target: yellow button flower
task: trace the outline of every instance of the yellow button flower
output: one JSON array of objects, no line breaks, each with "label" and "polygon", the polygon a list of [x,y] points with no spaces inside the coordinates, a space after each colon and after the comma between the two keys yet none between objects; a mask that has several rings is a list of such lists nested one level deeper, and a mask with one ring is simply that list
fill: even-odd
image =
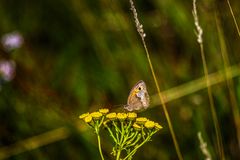
[{"label": "yellow button flower", "polygon": [[98,120],[102,117],[102,113],[98,112],[93,112],[89,115],[91,115],[93,119]]},{"label": "yellow button flower", "polygon": [[144,126],[149,129],[156,127],[155,126],[155,122],[153,121],[147,120],[149,121],[145,122]]},{"label": "yellow button flower", "polygon": [[137,116],[138,115],[134,112],[129,112],[127,115],[129,120],[134,120]]},{"label": "yellow button flower", "polygon": [[86,123],[90,123],[92,121],[92,117],[93,116],[89,115],[85,117],[84,120]]},{"label": "yellow button flower", "polygon": [[148,121],[148,119],[144,117],[138,117],[140,118],[136,118],[136,123],[141,124],[145,124],[146,121]]},{"label": "yellow button flower", "polygon": [[162,126],[157,123],[155,123],[155,128],[158,129],[158,130],[164,128]]},{"label": "yellow button flower", "polygon": [[81,119],[83,119],[89,115],[88,111],[87,113],[82,114],[78,117]]},{"label": "yellow button flower", "polygon": [[111,120],[117,119],[116,118],[117,114],[114,112],[110,113],[109,112],[106,116],[106,118],[110,119]]},{"label": "yellow button flower", "polygon": [[141,130],[141,126],[140,126],[136,123],[134,123],[133,126],[134,129],[137,130]]},{"label": "yellow button flower", "polygon": [[125,120],[127,118],[127,114],[125,113],[117,113],[117,117],[121,122],[121,120]]},{"label": "yellow button flower", "polygon": [[104,115],[108,113],[109,111],[109,109],[105,108],[101,109],[98,109],[100,110],[98,111]]}]

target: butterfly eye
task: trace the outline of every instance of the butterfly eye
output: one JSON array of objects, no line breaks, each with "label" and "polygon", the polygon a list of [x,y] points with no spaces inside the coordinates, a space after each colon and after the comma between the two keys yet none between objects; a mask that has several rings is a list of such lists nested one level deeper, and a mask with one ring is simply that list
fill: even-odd
[{"label": "butterfly eye", "polygon": [[142,90],[141,86],[140,88],[139,86],[138,90]]}]

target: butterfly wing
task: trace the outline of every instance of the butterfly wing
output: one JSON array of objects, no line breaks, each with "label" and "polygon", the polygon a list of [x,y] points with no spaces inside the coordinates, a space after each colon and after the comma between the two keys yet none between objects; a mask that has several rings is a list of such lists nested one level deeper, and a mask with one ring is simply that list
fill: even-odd
[{"label": "butterfly wing", "polygon": [[128,98],[128,102],[126,106],[125,105],[125,109],[127,109],[129,111],[138,110],[142,109],[143,106],[141,101],[139,97],[138,97],[135,95],[137,94],[133,95],[132,96]]},{"label": "butterfly wing", "polygon": [[137,95],[138,98],[140,98],[140,100],[142,104],[142,105],[144,108],[145,109],[149,106],[149,102],[150,102],[149,96],[147,91],[145,87],[143,90],[138,92]]},{"label": "butterfly wing", "polygon": [[149,106],[149,96],[147,91],[145,82],[141,80],[142,81],[140,81],[134,86],[130,92],[128,99],[127,104],[124,108],[128,110],[129,111],[145,109]]}]

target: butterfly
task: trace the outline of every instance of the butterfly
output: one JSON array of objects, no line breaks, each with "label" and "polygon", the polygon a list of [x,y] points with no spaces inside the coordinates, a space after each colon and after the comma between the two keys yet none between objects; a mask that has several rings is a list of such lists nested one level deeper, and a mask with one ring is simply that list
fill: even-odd
[{"label": "butterfly", "polygon": [[127,103],[128,104],[124,106],[124,110],[125,109],[129,111],[138,110],[147,109],[149,105],[150,99],[149,100],[149,95],[147,91],[146,85],[144,81],[140,80],[140,81],[135,84],[135,85],[131,90],[128,97]]}]

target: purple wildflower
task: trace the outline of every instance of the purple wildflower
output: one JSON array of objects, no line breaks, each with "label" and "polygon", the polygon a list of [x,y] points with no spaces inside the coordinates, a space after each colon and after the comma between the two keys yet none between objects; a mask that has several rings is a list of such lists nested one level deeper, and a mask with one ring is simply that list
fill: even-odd
[{"label": "purple wildflower", "polygon": [[6,81],[10,81],[14,78],[15,74],[15,69],[16,65],[14,61],[10,60],[1,60],[0,63],[0,74],[2,79]]},{"label": "purple wildflower", "polygon": [[24,41],[23,37],[19,32],[15,31],[13,32],[11,32],[6,34],[2,36],[1,41],[2,44],[5,50],[9,51],[15,49],[20,48],[22,45]]}]

